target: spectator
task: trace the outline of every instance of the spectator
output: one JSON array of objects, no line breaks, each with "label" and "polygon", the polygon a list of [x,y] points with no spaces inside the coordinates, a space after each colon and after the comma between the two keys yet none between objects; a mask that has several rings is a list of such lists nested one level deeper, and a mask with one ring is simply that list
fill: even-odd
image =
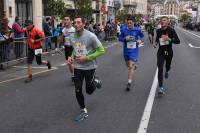
[{"label": "spectator", "polygon": [[[58,24],[54,32],[53,33],[53,37],[54,35],[53,39],[55,43],[55,48],[57,48],[58,38],[61,34],[62,30],[62,28],[61,24]],[[59,47],[60,47],[60,46],[59,45]]]},{"label": "spectator", "polygon": [[99,34],[101,33],[101,29],[100,24],[96,23],[94,26],[94,32],[99,39]]},{"label": "spectator", "polygon": [[50,18],[46,18],[46,23],[45,21],[44,27],[45,41],[45,51],[48,51],[49,46],[51,50],[51,39],[52,33],[50,25],[51,19]]},{"label": "spectator", "polygon": [[1,36],[1,40],[2,40],[0,44],[0,51],[1,55],[0,58],[0,62],[10,61],[9,60],[10,48],[10,44],[8,44],[12,41],[11,34],[11,29],[8,25],[8,21],[9,22],[7,17],[6,16],[5,12],[3,12],[4,16],[1,20],[1,22],[0,22],[2,27],[1,27],[0,31],[1,30],[0,32]]},{"label": "spectator", "polygon": [[104,40],[107,41],[108,41],[109,34],[111,30],[111,27],[110,22],[107,22],[105,28],[104,27],[105,36]]},{"label": "spectator", "polygon": [[94,22],[92,21],[91,20],[88,28],[89,31],[94,33],[94,27],[93,29],[94,25]]},{"label": "spectator", "polygon": [[21,27],[20,21],[18,16],[16,16],[15,19],[14,24],[13,22],[12,28],[14,32],[14,39],[15,37],[16,41],[19,41],[14,44],[14,50],[16,57],[17,58],[21,57],[23,53],[24,48],[23,41],[22,43],[23,39],[25,30],[22,28]]}]

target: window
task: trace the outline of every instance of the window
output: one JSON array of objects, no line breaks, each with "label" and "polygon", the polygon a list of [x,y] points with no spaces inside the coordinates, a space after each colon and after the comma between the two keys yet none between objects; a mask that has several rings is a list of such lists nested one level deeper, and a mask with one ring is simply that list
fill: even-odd
[{"label": "window", "polygon": [[12,8],[13,7],[9,6],[9,17],[12,17]]},{"label": "window", "polygon": [[15,10],[17,17],[18,15],[21,19],[26,20],[32,20],[33,18],[33,13],[32,10],[33,12],[32,6],[32,2],[28,1],[30,2],[25,1],[27,2],[16,0],[16,10]]}]

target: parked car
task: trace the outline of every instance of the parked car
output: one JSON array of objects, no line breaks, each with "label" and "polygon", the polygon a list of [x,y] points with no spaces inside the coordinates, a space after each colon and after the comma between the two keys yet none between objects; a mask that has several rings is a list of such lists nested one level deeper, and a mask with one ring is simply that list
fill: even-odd
[{"label": "parked car", "polygon": [[186,29],[193,30],[195,29],[195,23],[193,22],[187,22],[186,27]]}]

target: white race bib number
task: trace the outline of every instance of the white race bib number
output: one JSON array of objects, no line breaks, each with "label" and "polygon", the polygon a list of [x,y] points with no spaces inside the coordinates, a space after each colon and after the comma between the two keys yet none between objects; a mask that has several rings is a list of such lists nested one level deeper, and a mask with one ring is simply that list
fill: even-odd
[{"label": "white race bib number", "polygon": [[131,49],[135,49],[136,47],[136,42],[134,42],[130,41],[132,42],[127,42],[127,48]]},{"label": "white race bib number", "polygon": [[64,45],[69,46],[70,46],[69,37],[66,37],[64,38],[65,42],[64,40]]},{"label": "white race bib number", "polygon": [[35,55],[42,54],[42,48],[38,49],[35,49]]},{"label": "white race bib number", "polygon": [[79,42],[75,44],[75,54],[77,57],[82,56],[86,56],[87,54],[88,53],[85,45],[81,45]]},{"label": "white race bib number", "polygon": [[169,45],[169,41],[164,41],[163,38],[161,38],[159,39],[160,45],[160,46]]}]

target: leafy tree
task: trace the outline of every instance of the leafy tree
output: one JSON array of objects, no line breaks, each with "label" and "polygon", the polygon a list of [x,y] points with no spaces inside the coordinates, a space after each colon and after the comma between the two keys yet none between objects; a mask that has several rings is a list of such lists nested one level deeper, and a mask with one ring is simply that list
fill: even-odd
[{"label": "leafy tree", "polygon": [[88,19],[88,20],[92,18],[93,11],[92,6],[92,0],[74,0],[74,3],[76,11],[76,16],[79,15],[84,17]]},{"label": "leafy tree", "polygon": [[135,14],[134,17],[135,15],[136,22],[140,22],[143,16],[142,14]]},{"label": "leafy tree", "polygon": [[122,12],[118,12],[117,16],[116,14],[116,19],[121,22],[125,22],[129,15],[126,11],[120,11]]},{"label": "leafy tree", "polygon": [[51,16],[56,16],[63,17],[65,14],[66,9],[65,2],[62,1],[64,0],[46,0],[47,5],[46,8],[46,15]]},{"label": "leafy tree", "polygon": [[186,13],[182,15],[180,19],[181,19],[182,22],[188,21],[190,18],[190,16]]}]

